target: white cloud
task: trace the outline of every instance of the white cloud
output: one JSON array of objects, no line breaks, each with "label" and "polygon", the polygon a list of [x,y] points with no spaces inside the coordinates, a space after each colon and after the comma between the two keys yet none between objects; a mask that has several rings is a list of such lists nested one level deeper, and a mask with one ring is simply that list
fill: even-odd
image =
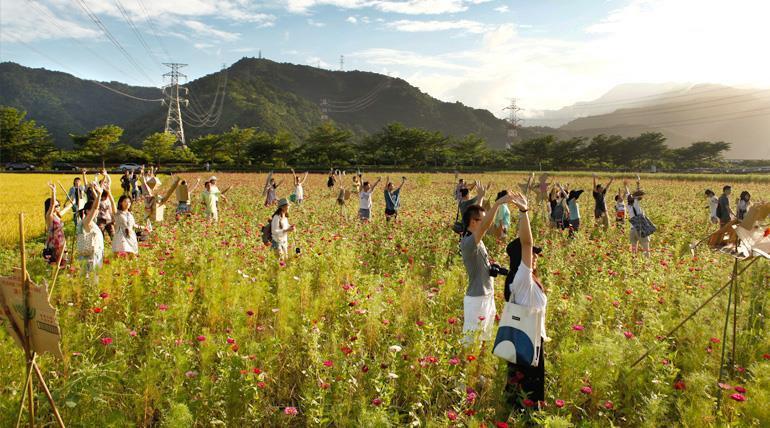
[{"label": "white cloud", "polygon": [[286,3],[287,10],[294,13],[308,13],[312,9],[319,6],[333,6],[342,9],[356,9],[371,8],[381,12],[414,15],[419,15],[426,14],[431,15],[464,12],[469,9],[469,5],[484,3],[489,0],[288,0]]},{"label": "white cloud", "polygon": [[508,13],[510,10],[508,6],[506,5],[502,5],[492,9],[495,11],[499,13]]},{"label": "white cloud", "polygon": [[308,25],[316,27],[325,27],[326,25],[325,23],[316,21],[312,19],[308,19],[307,21]]},{"label": "white cloud", "polygon": [[305,59],[306,64],[315,67],[319,67],[325,69],[331,69],[332,65],[324,61],[319,57],[315,56],[310,56]]},{"label": "white cloud", "polygon": [[346,20],[346,22],[353,24],[357,24],[358,23],[358,19],[354,16],[349,16]]},{"label": "white cloud", "polygon": [[219,30],[199,21],[192,20],[188,20],[184,22],[187,27],[196,32],[199,36],[215,38],[224,41],[234,41],[240,37],[239,33],[235,33]]},{"label": "white cloud", "polygon": [[487,26],[479,22],[468,20],[442,21],[435,20],[427,21],[405,20],[399,20],[385,24],[387,27],[398,31],[407,32],[428,32],[454,30],[459,30],[471,33],[481,34],[486,30]]},{"label": "white cloud", "polygon": [[423,55],[414,52],[402,50],[382,48],[373,48],[355,52],[348,55],[351,58],[356,58],[377,66],[402,66],[418,68],[429,68],[450,71],[469,71],[470,67],[451,61],[451,57],[447,56],[433,55]]},{"label": "white cloud", "polygon": [[68,38],[79,39],[92,39],[101,37],[101,33],[71,19],[68,14],[62,14],[52,10],[46,5],[36,2],[29,3],[22,0],[3,0],[2,9],[0,16],[0,41],[12,43],[18,40],[28,42],[43,40]]},{"label": "white cloud", "polygon": [[194,43],[193,45],[196,49],[200,49],[203,50],[215,47],[215,45],[208,43]]}]

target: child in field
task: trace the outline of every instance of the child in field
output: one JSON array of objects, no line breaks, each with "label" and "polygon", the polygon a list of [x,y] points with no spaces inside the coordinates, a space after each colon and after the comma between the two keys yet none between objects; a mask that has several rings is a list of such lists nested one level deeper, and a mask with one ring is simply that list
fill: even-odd
[{"label": "child in field", "polygon": [[717,214],[718,203],[719,205],[718,199],[713,191],[708,188],[705,192],[705,196],[708,203],[710,223],[714,224],[720,223]]},{"label": "child in field", "polygon": [[736,205],[737,212],[736,212],[738,220],[744,220],[746,214],[751,206],[751,194],[747,191],[742,191]]},{"label": "child in field", "polygon": [[113,205],[113,215],[115,222],[115,234],[112,243],[112,249],[115,254],[138,254],[138,241],[135,229],[138,227],[130,210],[131,206],[131,198],[126,195],[122,195],[118,201],[117,206]]},{"label": "child in field", "polygon": [[56,186],[49,182],[48,186],[51,191],[51,196],[44,202],[46,226],[46,241],[43,256],[49,264],[55,265],[61,260],[61,265],[66,265],[65,252],[66,254],[66,241],[63,228],[62,212],[65,212],[73,206],[72,201],[67,202],[63,210],[56,198]]},{"label": "child in field", "polygon": [[[218,202],[221,197],[225,201],[228,199],[224,196],[224,192],[220,192],[216,185],[217,179],[214,175],[209,180],[204,183],[205,188],[201,195],[205,209],[204,212],[204,217],[218,223]],[[225,192],[230,189],[229,188],[225,190]]]},{"label": "child in field", "polygon": [[397,219],[400,206],[400,192],[406,180],[406,177],[402,177],[402,181],[398,188],[394,189],[393,183],[386,177],[386,189],[384,190],[385,208],[385,215],[386,221],[390,221],[392,219]]},{"label": "child in field", "polygon": [[618,193],[614,198],[615,203],[616,225],[619,228],[624,228],[624,224],[626,215],[625,206],[625,196],[620,189]]},{"label": "child in field", "polygon": [[73,218],[75,225],[77,225],[79,219],[77,213],[82,209],[86,202],[87,198],[85,185],[86,181],[86,171],[84,168],[81,172],[82,176],[82,181],[80,177],[75,177],[73,181],[73,186],[69,189],[68,196],[69,200],[72,202]]},{"label": "child in field", "polygon": [[[499,239],[504,239],[507,235],[511,220],[510,210],[507,203],[502,203],[499,208],[494,218],[495,236]],[[508,195],[507,189],[497,193],[496,200],[501,200]]]},{"label": "child in field", "polygon": [[362,222],[367,222],[371,219],[372,198],[372,194],[374,190],[381,180],[379,177],[376,182],[372,186],[367,180],[363,184],[363,189],[359,193],[359,217]]},{"label": "child in field", "polygon": [[288,218],[289,204],[288,200],[284,198],[278,201],[277,208],[271,219],[272,248],[278,253],[280,259],[284,259],[288,254],[288,233],[295,230],[295,226],[289,224]]},{"label": "child in field", "polygon": [[298,204],[302,203],[304,199],[304,190],[303,186],[308,176],[308,172],[305,173],[301,180],[300,177],[296,175],[294,170],[291,169],[295,186],[294,191],[295,202]]},{"label": "child in field", "polygon": [[104,169],[102,173],[105,177],[100,196],[98,200],[98,213],[96,219],[96,223],[98,227],[103,235],[102,239],[104,239],[104,235],[108,235],[112,239],[114,235],[114,222],[112,212],[113,212],[112,205],[114,205],[114,200],[112,200],[111,189],[111,181],[107,173]]},{"label": "child in field", "polygon": [[646,257],[650,257],[650,236],[643,236],[634,224],[632,220],[636,217],[645,217],[646,215],[644,210],[641,205],[641,201],[646,193],[641,189],[640,180],[637,176],[637,190],[631,194],[628,188],[627,182],[623,181],[627,194],[629,194],[627,211],[629,220],[631,224],[630,228],[629,237],[632,253],[637,254],[640,246]]},{"label": "child in field", "polygon": [[88,199],[83,209],[79,212],[80,220],[76,228],[77,244],[77,251],[78,259],[85,267],[86,272],[90,272],[96,270],[102,266],[104,251],[104,237],[96,219],[97,213],[101,213],[101,202],[103,195],[107,195],[107,206],[112,218],[112,199],[109,193],[102,186],[94,185],[88,190],[92,197]]}]

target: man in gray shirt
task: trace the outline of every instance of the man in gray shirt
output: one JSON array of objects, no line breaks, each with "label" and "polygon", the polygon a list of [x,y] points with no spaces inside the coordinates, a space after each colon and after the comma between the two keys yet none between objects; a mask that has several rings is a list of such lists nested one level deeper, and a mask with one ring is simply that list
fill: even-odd
[{"label": "man in gray shirt", "polygon": [[510,202],[513,194],[509,193],[496,201],[488,213],[479,205],[471,205],[463,213],[463,222],[466,232],[460,243],[460,247],[464,265],[468,276],[468,284],[464,301],[464,320],[463,331],[465,335],[464,343],[469,346],[475,341],[478,333],[481,340],[492,340],[494,323],[496,312],[494,300],[494,278],[490,276],[490,264],[487,251],[482,239],[490,227],[500,205]]}]

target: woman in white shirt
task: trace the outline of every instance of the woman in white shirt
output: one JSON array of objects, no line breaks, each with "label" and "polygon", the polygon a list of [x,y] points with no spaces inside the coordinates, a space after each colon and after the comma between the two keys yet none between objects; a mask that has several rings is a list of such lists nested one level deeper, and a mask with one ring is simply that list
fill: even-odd
[{"label": "woman in white shirt", "polygon": [[283,198],[278,202],[278,207],[272,217],[271,222],[272,248],[278,252],[279,258],[284,259],[288,253],[288,233],[295,230],[295,226],[289,224],[288,217],[289,203],[287,199]]},{"label": "woman in white shirt", "polygon": [[515,408],[524,409],[522,392],[528,400],[538,404],[544,400],[544,383],[545,375],[544,368],[543,341],[548,340],[545,327],[545,311],[547,304],[547,297],[543,286],[537,274],[537,264],[538,258],[542,251],[540,247],[534,246],[528,214],[528,204],[524,195],[516,194],[511,202],[519,208],[519,236],[507,246],[506,251],[510,259],[510,267],[505,283],[504,295],[506,300],[521,305],[542,309],[541,324],[541,337],[539,363],[537,367],[526,364],[521,365],[508,363],[508,381],[505,388],[505,396],[507,403]]},{"label": "woman in white shirt", "polygon": [[130,211],[131,205],[131,198],[126,195],[122,195],[118,200],[117,207],[113,206],[113,217],[115,224],[115,234],[112,243],[112,248],[114,253],[120,253],[137,254],[139,250],[138,247],[138,241],[135,229],[137,227],[134,217]]},{"label": "woman in white shirt", "polygon": [[713,191],[708,188],[705,192],[705,196],[708,202],[709,206],[709,211],[710,221],[713,225],[719,223],[719,220],[717,216],[718,199]]},{"label": "woman in white shirt", "polygon": [[[91,187],[88,191],[90,197],[87,201],[83,209],[79,212],[80,220],[76,227],[76,238],[78,258],[84,265],[86,272],[90,272],[99,268],[102,266],[104,250],[104,238],[102,232],[97,224],[96,216],[100,209],[99,202],[103,193],[103,187],[98,185]],[[111,201],[113,200],[109,194],[108,202],[110,210],[112,206]]]},{"label": "woman in white shirt", "polygon": [[294,181],[294,185],[295,187],[294,192],[295,200],[297,204],[301,204],[304,199],[304,190],[303,186],[308,176],[308,172],[305,172],[304,176],[300,179],[293,169],[291,169]]}]

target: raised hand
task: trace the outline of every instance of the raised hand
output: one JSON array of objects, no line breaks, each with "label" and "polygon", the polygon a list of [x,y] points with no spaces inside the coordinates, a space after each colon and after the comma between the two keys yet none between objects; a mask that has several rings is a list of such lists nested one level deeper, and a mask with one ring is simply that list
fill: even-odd
[{"label": "raised hand", "polygon": [[508,200],[515,205],[522,211],[528,211],[528,202],[526,197],[520,193],[516,193],[507,195]]}]

